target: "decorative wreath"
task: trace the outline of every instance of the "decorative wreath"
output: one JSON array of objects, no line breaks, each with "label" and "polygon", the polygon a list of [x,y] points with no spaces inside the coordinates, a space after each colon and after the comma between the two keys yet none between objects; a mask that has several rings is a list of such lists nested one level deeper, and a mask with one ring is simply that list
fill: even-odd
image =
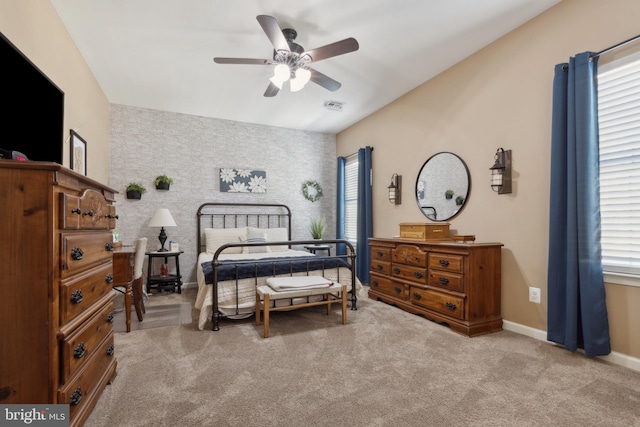
[{"label": "decorative wreath", "polygon": [[[310,180],[305,182],[302,186],[302,193],[306,199],[312,202],[318,201],[323,195],[322,188],[318,182]],[[315,189],[315,194],[310,194],[308,190],[311,188]]]}]

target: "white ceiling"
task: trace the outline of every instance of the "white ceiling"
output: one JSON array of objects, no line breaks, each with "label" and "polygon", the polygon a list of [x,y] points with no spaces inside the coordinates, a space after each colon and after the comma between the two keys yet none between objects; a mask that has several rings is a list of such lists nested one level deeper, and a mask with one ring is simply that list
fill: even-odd
[{"label": "white ceiling", "polygon": [[[433,77],[554,5],[561,0],[187,0],[50,0],[111,103],[230,120],[321,132],[338,133]],[[343,84],[339,90],[331,92],[311,82],[301,91],[292,94],[286,85],[275,98],[263,97],[274,66],[215,64],[212,57],[271,58],[273,48],[255,17],[261,14],[274,16],[283,28],[293,28],[299,33],[295,41],[308,50],[351,37],[358,40],[360,47],[358,51],[313,63],[313,68]],[[342,112],[330,111],[323,106],[326,100],[344,102]]]}]

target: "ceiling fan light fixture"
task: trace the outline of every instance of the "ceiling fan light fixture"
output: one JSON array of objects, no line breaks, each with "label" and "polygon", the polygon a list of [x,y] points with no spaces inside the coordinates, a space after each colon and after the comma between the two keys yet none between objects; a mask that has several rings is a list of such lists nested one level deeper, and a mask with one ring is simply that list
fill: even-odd
[{"label": "ceiling fan light fixture", "polygon": [[295,73],[295,77],[290,82],[290,89],[292,92],[296,92],[302,89],[310,79],[311,73],[308,69],[298,68]]},{"label": "ceiling fan light fixture", "polygon": [[273,78],[275,78],[283,82],[288,80],[290,77],[291,72],[288,66],[284,64],[279,64],[275,67],[274,71],[274,75]]}]

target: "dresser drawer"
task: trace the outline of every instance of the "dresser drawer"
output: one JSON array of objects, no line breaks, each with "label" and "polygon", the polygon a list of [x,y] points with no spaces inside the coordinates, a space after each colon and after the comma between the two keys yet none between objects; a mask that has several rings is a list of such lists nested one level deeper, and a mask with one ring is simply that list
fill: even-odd
[{"label": "dresser drawer", "polygon": [[108,249],[113,237],[111,232],[87,232],[83,233],[62,233],[60,237],[61,241],[60,266],[61,274],[62,278],[69,277],[95,265],[102,263],[108,260],[112,259],[112,251]]},{"label": "dresser drawer", "polygon": [[370,271],[373,272],[379,273],[381,274],[390,275],[390,269],[391,263],[387,262],[371,260],[371,264]]},{"label": "dresser drawer", "polygon": [[457,255],[446,254],[436,253],[430,253],[428,259],[428,264],[429,268],[433,269],[444,270],[461,273],[463,272],[463,256]]},{"label": "dresser drawer", "polygon": [[395,263],[399,263],[406,264],[414,266],[425,267],[427,258],[427,253],[421,250],[419,247],[411,245],[401,245],[396,248],[392,250],[392,261]]},{"label": "dresser drawer", "polygon": [[432,286],[437,287],[459,292],[464,292],[464,283],[463,276],[459,274],[452,273],[441,271],[433,270],[429,270],[428,285]]},{"label": "dresser drawer", "polygon": [[96,352],[71,381],[61,386],[58,392],[58,404],[70,404],[69,410],[72,421],[77,413],[84,410],[83,406],[94,403],[101,391],[98,387],[108,370],[111,364],[115,363],[114,346],[114,337],[112,332],[100,343]]},{"label": "dresser drawer", "polygon": [[107,294],[112,290],[113,275],[112,274],[112,263],[109,261],[103,265],[61,282],[60,291],[60,322],[63,325],[90,307],[102,297]]},{"label": "dresser drawer", "polygon": [[422,284],[427,284],[427,269],[423,268],[394,263],[391,267],[391,272],[393,277],[399,278],[411,281],[415,283]]},{"label": "dresser drawer", "polygon": [[98,347],[107,336],[112,333],[113,329],[110,316],[114,309],[113,301],[112,300],[86,322],[81,325],[75,332],[61,342],[62,356],[62,382],[65,383],[89,361],[98,349]]},{"label": "dresser drawer", "polygon": [[403,299],[407,299],[408,293],[408,286],[401,284],[396,283],[391,280],[387,278],[375,275],[371,275],[370,280],[370,285],[371,289],[394,297]]},{"label": "dresser drawer", "polygon": [[115,228],[115,207],[107,203],[105,197],[100,193],[94,190],[85,189],[79,197],[63,193],[59,193],[60,201],[60,229],[73,230],[79,229],[88,230],[95,230]]},{"label": "dresser drawer", "polygon": [[372,262],[375,261],[391,261],[391,248],[372,247],[370,251],[370,258]]},{"label": "dresser drawer", "polygon": [[412,288],[411,291],[410,299],[413,304],[437,311],[452,317],[460,319],[464,319],[464,298],[451,295],[431,290],[425,290],[416,288]]}]

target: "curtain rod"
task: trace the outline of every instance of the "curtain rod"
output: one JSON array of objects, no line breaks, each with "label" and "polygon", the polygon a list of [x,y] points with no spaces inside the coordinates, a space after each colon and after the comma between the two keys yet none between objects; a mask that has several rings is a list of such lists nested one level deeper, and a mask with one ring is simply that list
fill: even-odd
[{"label": "curtain rod", "polygon": [[599,52],[593,54],[589,57],[596,57],[609,52],[615,50],[628,44],[635,41],[640,39],[640,35],[636,36],[622,42],[607,48]]},{"label": "curtain rod", "polygon": [[[353,152],[355,153],[348,154],[350,155],[342,156],[346,159],[347,159],[354,156],[358,155],[358,152]],[[373,149],[375,148],[371,147],[371,151],[375,150]]]}]

